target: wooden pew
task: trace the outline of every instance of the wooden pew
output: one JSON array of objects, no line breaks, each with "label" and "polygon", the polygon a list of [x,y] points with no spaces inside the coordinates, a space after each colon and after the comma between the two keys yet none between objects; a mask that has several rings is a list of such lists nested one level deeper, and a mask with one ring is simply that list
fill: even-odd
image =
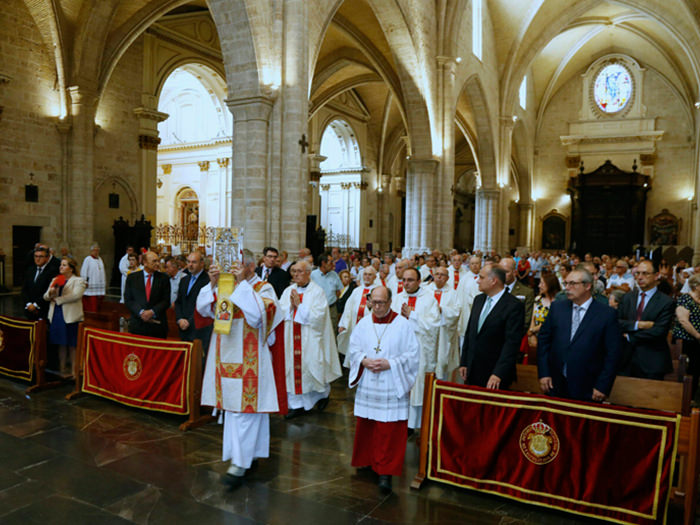
[{"label": "wooden pew", "polygon": [[[652,380],[618,376],[615,381],[608,403],[636,408],[670,411],[681,414],[677,452],[680,468],[678,476],[678,485],[671,487],[672,501],[683,506],[684,514],[683,525],[691,525],[694,521],[698,492],[698,478],[700,474],[700,410],[690,408],[692,385],[692,379],[685,375],[682,382]],[[517,365],[517,381],[511,385],[511,390],[532,393],[541,393],[536,365]]]}]

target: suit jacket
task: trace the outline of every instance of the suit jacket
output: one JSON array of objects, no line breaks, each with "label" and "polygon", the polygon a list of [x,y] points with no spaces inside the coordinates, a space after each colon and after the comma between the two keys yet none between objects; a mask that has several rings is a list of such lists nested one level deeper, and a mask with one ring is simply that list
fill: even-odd
[{"label": "suit jacket", "polygon": [[184,275],[180,281],[177,296],[175,303],[175,320],[186,319],[190,325],[187,330],[180,330],[180,335],[182,340],[193,340],[195,335],[195,328],[194,315],[197,297],[201,289],[208,284],[210,280],[208,274],[203,270],[198,277],[189,293],[187,293],[192,277],[191,275]]},{"label": "suit jacket", "polygon": [[[168,276],[158,271],[154,272],[151,287],[150,301],[146,299],[144,272],[140,271],[129,274],[125,283],[124,302],[131,313],[128,326],[130,333],[155,337],[165,338],[168,332],[166,312],[170,304],[170,284]],[[140,317],[139,312],[150,309],[155,312],[155,322],[144,322]]]},{"label": "suit jacket", "polygon": [[[279,299],[284,291],[289,285],[291,281],[291,275],[286,271],[278,267],[274,267],[270,273],[267,280],[273,287],[278,298]],[[258,277],[262,278],[262,266],[259,266],[255,271]]]},{"label": "suit jacket", "polygon": [[524,333],[528,330],[532,319],[534,304],[534,300],[535,296],[532,288],[523,284],[516,280],[511,291],[511,295],[524,297],[525,316],[524,323]]},{"label": "suit jacket", "polygon": [[25,316],[29,319],[34,320],[47,318],[49,307],[48,302],[44,299],[44,295],[54,277],[59,274],[54,265],[50,267],[47,263],[35,282],[35,277],[37,269],[36,265],[29,266],[25,274],[25,278],[22,290],[23,304],[34,303],[38,306],[38,311],[32,312],[25,309]]},{"label": "suit jacket", "polygon": [[484,322],[480,331],[478,329],[478,321],[487,298],[486,294],[479,294],[474,301],[464,338],[460,366],[467,366],[467,384],[485,387],[491,374],[498,376],[501,380],[500,389],[507,389],[515,378],[517,357],[523,334],[524,304],[506,291],[492,308]]},{"label": "suit jacket", "polygon": [[647,376],[654,375],[661,375],[671,372],[673,368],[670,352],[666,338],[674,318],[675,311],[674,302],[670,297],[662,293],[657,289],[645,307],[641,317],[641,321],[653,321],[654,325],[651,329],[638,330],[634,329],[639,291],[635,290],[626,294],[623,297],[618,309],[618,319],[621,332],[628,334],[629,340],[623,338],[623,355],[620,367],[621,372],[629,375],[632,371],[632,366]]},{"label": "suit jacket", "polygon": [[61,305],[64,321],[67,324],[83,321],[84,317],[82,299],[87,284],[82,278],[72,275],[66,282],[60,295],[56,297],[51,301],[49,297],[49,288],[47,288],[43,298],[50,303],[48,318],[50,322],[52,321],[56,305]]},{"label": "suit jacket", "polygon": [[[590,401],[594,388],[608,396],[612,387],[620,357],[620,343],[621,337],[615,310],[593,299],[572,340],[571,335],[573,304],[569,299],[553,301],[546,319],[539,332],[537,356],[539,378],[551,377],[555,386],[552,395]],[[563,374],[565,362],[567,366],[567,378]]]}]

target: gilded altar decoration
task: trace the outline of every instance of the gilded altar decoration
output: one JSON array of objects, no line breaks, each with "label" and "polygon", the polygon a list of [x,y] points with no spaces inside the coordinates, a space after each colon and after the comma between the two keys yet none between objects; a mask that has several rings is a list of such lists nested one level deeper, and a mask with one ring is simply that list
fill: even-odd
[{"label": "gilded altar decoration", "polygon": [[560,443],[558,436],[551,427],[540,420],[536,423],[527,426],[522,432],[520,436],[520,447],[523,454],[530,462],[540,465],[546,464],[554,460],[559,453]]},{"label": "gilded altar decoration", "polygon": [[140,359],[135,353],[130,353],[125,357],[123,364],[124,375],[128,380],[133,381],[139,378],[142,372],[142,364]]},{"label": "gilded altar decoration", "polygon": [[681,219],[672,214],[668,209],[664,208],[660,213],[649,219],[649,242],[651,246],[670,245],[678,245],[681,223]]}]

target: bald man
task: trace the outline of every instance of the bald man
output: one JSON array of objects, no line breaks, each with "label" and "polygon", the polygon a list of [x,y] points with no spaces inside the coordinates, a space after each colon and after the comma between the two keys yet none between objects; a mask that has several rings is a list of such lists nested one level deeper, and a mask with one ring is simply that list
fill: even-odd
[{"label": "bald man", "polygon": [[169,277],[157,270],[159,262],[156,252],[148,251],[143,255],[143,271],[129,274],[125,284],[124,301],[131,314],[128,325],[129,332],[133,334],[162,338],[167,336],[168,329],[166,312],[170,305],[170,288]]}]

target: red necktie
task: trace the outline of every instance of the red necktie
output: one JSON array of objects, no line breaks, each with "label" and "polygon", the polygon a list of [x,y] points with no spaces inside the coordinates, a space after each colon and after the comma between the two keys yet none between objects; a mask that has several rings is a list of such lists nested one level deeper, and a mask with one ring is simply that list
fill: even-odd
[{"label": "red necktie", "polygon": [[146,287],[146,296],[147,302],[150,301],[151,289],[151,284],[152,274],[149,274],[147,278]]},{"label": "red necktie", "polygon": [[644,291],[641,295],[641,299],[637,309],[636,318],[637,321],[640,321],[641,319],[645,304],[645,293]]}]

